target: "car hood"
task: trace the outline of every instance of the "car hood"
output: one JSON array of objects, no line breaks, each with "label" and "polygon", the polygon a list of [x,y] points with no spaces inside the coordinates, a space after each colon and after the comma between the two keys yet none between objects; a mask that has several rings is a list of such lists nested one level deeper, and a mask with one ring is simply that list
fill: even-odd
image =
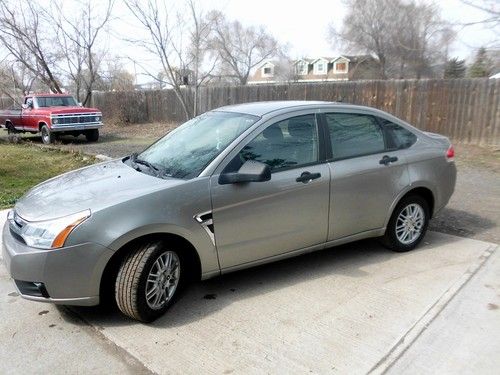
[{"label": "car hood", "polygon": [[115,204],[130,200],[148,193],[183,183],[183,180],[175,179],[162,179],[139,172],[123,163],[122,160],[114,160],[77,170],[55,177],[36,186],[29,191],[15,204],[16,213],[26,220],[31,221],[48,220],[76,213],[88,209],[94,212]]}]

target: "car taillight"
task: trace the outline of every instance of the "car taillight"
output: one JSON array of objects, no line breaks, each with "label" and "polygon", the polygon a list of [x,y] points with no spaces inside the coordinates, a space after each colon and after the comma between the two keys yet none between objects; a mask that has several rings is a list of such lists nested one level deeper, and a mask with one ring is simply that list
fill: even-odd
[{"label": "car taillight", "polygon": [[453,145],[450,145],[446,153],[446,157],[448,161],[453,161],[454,159],[455,153]]}]

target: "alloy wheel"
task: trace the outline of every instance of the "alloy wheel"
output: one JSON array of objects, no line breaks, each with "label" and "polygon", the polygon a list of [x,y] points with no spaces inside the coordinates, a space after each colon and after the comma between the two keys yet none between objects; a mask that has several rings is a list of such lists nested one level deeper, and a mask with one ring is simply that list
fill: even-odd
[{"label": "alloy wheel", "polygon": [[158,310],[164,307],[170,300],[174,294],[179,283],[180,275],[180,260],[176,253],[172,251],[166,251],[159,256],[153,264],[147,278],[145,291],[147,304],[151,309]]}]

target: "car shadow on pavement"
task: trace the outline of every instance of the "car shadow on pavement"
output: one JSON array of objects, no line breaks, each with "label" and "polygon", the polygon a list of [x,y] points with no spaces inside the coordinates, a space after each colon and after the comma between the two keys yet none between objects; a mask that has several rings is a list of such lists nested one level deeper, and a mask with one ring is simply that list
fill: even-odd
[{"label": "car shadow on pavement", "polygon": [[[272,292],[278,289],[287,288],[311,279],[318,279],[335,274],[350,278],[356,278],[362,283],[369,279],[370,274],[363,269],[367,266],[375,264],[381,265],[386,262],[390,262],[399,257],[411,256],[417,252],[431,252],[438,246],[458,241],[453,237],[428,234],[419,247],[411,252],[405,253],[395,253],[384,248],[375,240],[365,240],[327,249],[280,261],[228,274],[209,280],[197,282],[187,288],[176,302],[163,316],[148,325],[163,328],[182,326],[203,319],[235,302]],[[71,307],[70,310],[74,312],[87,322],[97,327],[107,327],[140,324],[122,315],[116,308],[86,307]]]},{"label": "car shadow on pavement", "polygon": [[432,219],[429,225],[429,230],[435,231],[462,237],[472,237],[496,227],[498,224],[488,218],[480,216],[476,214],[461,210],[450,208],[445,208],[437,215]]}]

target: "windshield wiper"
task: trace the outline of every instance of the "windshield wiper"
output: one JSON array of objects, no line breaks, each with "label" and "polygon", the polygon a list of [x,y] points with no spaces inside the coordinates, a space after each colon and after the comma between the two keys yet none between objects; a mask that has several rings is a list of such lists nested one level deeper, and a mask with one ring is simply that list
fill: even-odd
[{"label": "windshield wiper", "polygon": [[145,160],[139,159],[137,153],[133,153],[130,158],[131,161],[136,164],[140,164],[145,166],[149,168],[150,170],[154,171],[156,176],[159,177],[164,174],[164,171],[158,167],[149,162]]}]

